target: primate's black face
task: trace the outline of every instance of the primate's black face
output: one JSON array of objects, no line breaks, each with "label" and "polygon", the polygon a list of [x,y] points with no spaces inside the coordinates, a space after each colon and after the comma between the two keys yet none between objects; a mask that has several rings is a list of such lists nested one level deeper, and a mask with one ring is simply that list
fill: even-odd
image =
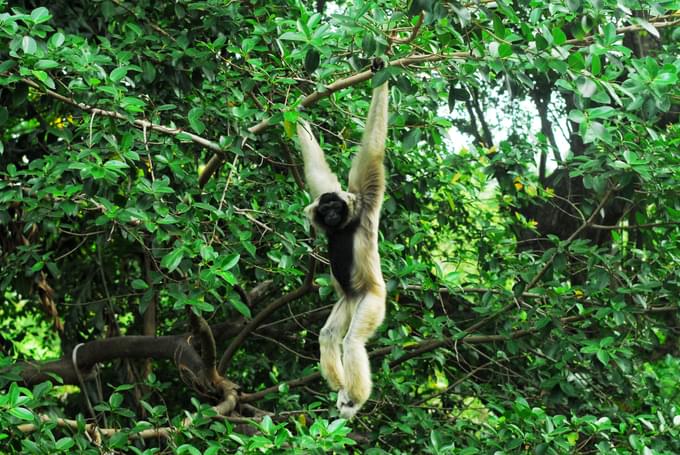
[{"label": "primate's black face", "polygon": [[340,198],[335,192],[322,194],[320,198],[314,214],[316,223],[324,228],[332,230],[338,228],[346,221],[348,214],[348,207],[345,201]]}]

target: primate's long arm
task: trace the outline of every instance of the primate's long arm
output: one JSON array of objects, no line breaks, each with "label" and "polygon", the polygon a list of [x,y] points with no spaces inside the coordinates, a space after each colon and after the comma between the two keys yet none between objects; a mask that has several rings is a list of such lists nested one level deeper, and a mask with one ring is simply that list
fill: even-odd
[{"label": "primate's long arm", "polygon": [[312,199],[316,199],[319,195],[330,192],[337,192],[341,190],[339,182],[337,178],[330,169],[325,159],[325,156],[318,143],[311,132],[311,128],[308,122],[304,121],[300,121],[297,126],[297,131],[299,140],[303,155],[305,176]]},{"label": "primate's long arm", "polygon": [[360,150],[353,160],[352,166],[349,176],[349,191],[363,195],[364,202],[368,207],[374,209],[380,207],[384,190],[384,172],[383,161],[387,131],[388,109],[388,84],[385,83],[373,90],[373,95],[364,131]]}]

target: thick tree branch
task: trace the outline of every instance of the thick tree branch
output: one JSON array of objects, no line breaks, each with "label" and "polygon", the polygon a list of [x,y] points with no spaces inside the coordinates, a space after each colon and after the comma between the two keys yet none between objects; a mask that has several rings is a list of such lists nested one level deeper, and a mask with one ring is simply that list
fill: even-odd
[{"label": "thick tree branch", "polygon": [[[192,345],[188,341],[186,335],[153,337],[147,336],[124,336],[92,341],[81,345],[78,350],[76,361],[79,370],[88,374],[95,364],[122,358],[133,359],[166,359],[174,361],[176,365],[198,373],[203,367],[203,361]],[[78,384],[78,376],[70,356],[66,356],[58,360],[43,362],[28,361],[15,364],[21,367],[20,376],[25,383],[31,385],[51,379],[50,374],[58,374],[66,384]]]}]

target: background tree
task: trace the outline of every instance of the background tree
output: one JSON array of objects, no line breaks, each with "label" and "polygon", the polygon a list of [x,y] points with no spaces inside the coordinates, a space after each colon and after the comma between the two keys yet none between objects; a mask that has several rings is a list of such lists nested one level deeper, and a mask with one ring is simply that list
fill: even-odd
[{"label": "background tree", "polygon": [[[680,248],[679,145],[680,2],[676,0],[459,1],[263,2],[196,1],[0,2],[0,285],[2,342],[0,346],[0,440],[9,453],[101,452],[178,453],[359,450],[369,453],[677,453],[680,449],[678,309]],[[301,210],[308,202],[293,132],[300,115],[316,124],[333,167],[345,175],[362,131],[371,85],[387,79],[392,83],[387,197],[383,211],[381,253],[389,290],[387,320],[371,345],[376,390],[364,413],[350,423],[335,418],[332,396],[317,373],[317,333],[333,302],[324,244],[313,237]],[[374,56],[387,60],[387,68],[373,76],[367,66]]]}]

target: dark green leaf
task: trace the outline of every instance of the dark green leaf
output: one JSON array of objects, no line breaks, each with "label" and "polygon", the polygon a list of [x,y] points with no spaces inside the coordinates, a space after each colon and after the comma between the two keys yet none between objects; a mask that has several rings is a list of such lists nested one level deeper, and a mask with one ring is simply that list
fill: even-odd
[{"label": "dark green leaf", "polygon": [[177,248],[166,255],[162,258],[161,262],[161,266],[165,268],[170,272],[174,271],[180,264],[183,258],[184,252],[183,248]]},{"label": "dark green leaf", "polygon": [[201,134],[205,129],[205,124],[200,120],[204,113],[203,109],[199,107],[195,107],[190,110],[188,114],[188,119],[191,127],[197,134]]},{"label": "dark green leaf", "polygon": [[305,67],[305,70],[310,74],[314,72],[318,68],[320,61],[320,56],[319,52],[312,48],[309,48],[306,54],[304,63]]}]

